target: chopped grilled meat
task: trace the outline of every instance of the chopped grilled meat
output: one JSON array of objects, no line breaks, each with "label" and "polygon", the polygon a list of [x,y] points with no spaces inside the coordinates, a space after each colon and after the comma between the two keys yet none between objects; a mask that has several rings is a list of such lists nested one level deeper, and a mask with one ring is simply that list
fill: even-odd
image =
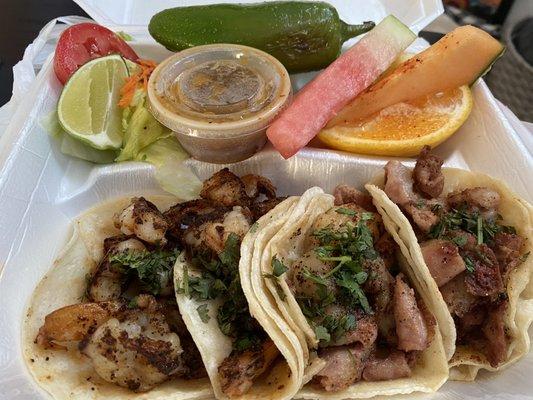
[{"label": "chopped grilled meat", "polygon": [[244,185],[247,196],[251,199],[257,199],[260,195],[264,195],[268,200],[276,198],[276,188],[269,179],[261,176],[252,174],[248,174],[241,177],[240,179]]},{"label": "chopped grilled meat", "polygon": [[435,198],[441,195],[444,185],[444,177],[441,171],[441,168],[443,163],[443,159],[437,156],[430,154],[431,148],[428,146],[424,146],[417,160],[415,167],[413,171],[414,187],[421,194],[428,198]]},{"label": "chopped grilled meat", "polygon": [[365,349],[359,342],[353,345],[330,347],[323,349],[319,352],[319,357],[325,361],[326,363],[323,369],[314,376],[314,381],[327,391],[339,391],[344,389],[361,379],[361,375],[363,370],[365,360],[369,353],[369,349]]},{"label": "chopped grilled meat", "polygon": [[497,191],[484,187],[475,187],[453,192],[447,195],[447,203],[453,208],[458,209],[465,207],[468,212],[479,212],[486,219],[493,219],[497,214],[497,210],[500,203],[500,196]]},{"label": "chopped grilled meat", "polygon": [[474,264],[473,272],[466,275],[465,282],[467,291],[475,296],[482,297],[489,297],[499,294],[504,288],[498,262],[492,250],[485,244],[477,245],[476,251],[468,250],[464,252],[464,256],[468,258]]},{"label": "chopped grilled meat", "polygon": [[[312,281],[306,278],[306,271],[319,276],[322,276],[331,271],[334,266],[330,263],[320,260],[315,251],[312,250],[305,253],[292,264],[290,271],[290,284],[292,292],[294,293],[296,297],[308,297],[316,300],[320,300],[319,284]],[[337,290],[336,285],[333,278],[331,277],[324,280],[326,284],[326,290],[334,292]]]},{"label": "chopped grilled meat", "polygon": [[351,203],[355,204],[359,206],[368,211],[375,212],[376,210],[371,196],[353,187],[348,185],[343,184],[337,186],[334,190],[333,194],[335,198],[334,205],[341,205]]},{"label": "chopped grilled meat", "polygon": [[504,300],[497,305],[493,305],[488,312],[488,316],[482,328],[487,344],[487,357],[492,367],[496,367],[507,358],[507,343],[505,331],[504,318],[508,305],[508,301]]},{"label": "chopped grilled meat", "polygon": [[416,202],[417,198],[416,194],[413,191],[413,185],[412,174],[410,170],[398,161],[392,160],[387,163],[385,167],[385,185],[384,190],[388,197],[395,203],[401,206],[404,206],[412,202]]},{"label": "chopped grilled meat", "polygon": [[393,237],[387,232],[385,231],[379,238],[374,245],[375,250],[379,253],[384,262],[386,268],[389,270],[395,265],[396,261],[396,253],[399,248],[398,244],[394,241]]},{"label": "chopped grilled meat", "polygon": [[434,239],[421,244],[421,250],[426,264],[432,276],[439,287],[440,287],[447,283],[466,269],[464,261],[459,253],[458,247],[448,240]]},{"label": "chopped grilled meat", "polygon": [[200,195],[202,198],[207,199],[214,203],[214,204],[228,207],[237,205],[246,206],[251,202],[246,192],[244,183],[234,174],[230,172],[228,168],[224,168],[216,173],[204,182]]},{"label": "chopped grilled meat", "polygon": [[412,174],[410,170],[398,161],[390,161],[385,165],[386,180],[384,189],[387,195],[391,200],[402,208],[408,214],[412,217],[413,221],[421,231],[428,232],[434,224],[438,222],[438,216],[433,212],[430,204],[413,191],[413,183]]},{"label": "chopped grilled meat", "polygon": [[413,221],[420,230],[425,233],[429,232],[432,227],[438,222],[439,218],[432,210],[428,205],[423,205],[421,208],[418,203],[409,203],[403,207],[406,212],[411,215]]},{"label": "chopped grilled meat", "polygon": [[147,243],[164,246],[166,242],[165,234],[168,228],[168,224],[165,218],[154,204],[141,197],[132,199],[132,203],[119,214],[115,215],[114,225],[126,235],[134,235]]},{"label": "chopped grilled meat", "polygon": [[262,345],[242,352],[235,351],[223,361],[218,370],[222,391],[229,397],[239,396],[247,392],[252,385],[254,379],[260,376],[273,362],[277,358],[279,351],[275,345],[271,340],[266,340]]},{"label": "chopped grilled meat", "polygon": [[491,246],[499,263],[501,275],[504,282],[506,282],[509,273],[521,263],[521,251],[525,241],[523,237],[516,234],[500,232],[495,235]]},{"label": "chopped grilled meat", "polygon": [[[372,347],[377,340],[378,328],[375,317],[372,315],[368,315],[359,310],[356,313],[356,321],[355,328],[344,332],[341,336],[331,340],[326,346],[340,346],[355,343],[359,343],[366,349]],[[339,320],[343,317],[350,314],[349,310],[345,307],[335,304],[327,306],[324,312],[325,316],[333,317],[335,320]]]},{"label": "chopped grilled meat", "polygon": [[336,342],[336,344],[344,344],[359,343],[366,349],[371,348],[377,340],[378,332],[378,327],[374,316],[370,315],[358,315],[357,321],[355,329],[346,332],[344,336],[344,340],[341,342]]},{"label": "chopped grilled meat", "polygon": [[367,381],[373,381],[392,380],[411,376],[411,369],[407,361],[406,354],[400,351],[392,351],[386,358],[380,358],[373,355],[366,361],[362,375],[362,378]]},{"label": "chopped grilled meat", "polygon": [[394,283],[394,279],[390,273],[384,262],[380,257],[373,260],[363,260],[363,269],[368,272],[368,278],[364,285],[365,293],[373,295],[374,301],[374,307],[375,311],[379,316],[384,313],[393,297]]},{"label": "chopped grilled meat", "polygon": [[440,287],[440,291],[446,303],[451,314],[459,317],[463,317],[475,307],[479,303],[479,299],[467,291],[465,280],[466,272],[463,272],[442,287]]},{"label": "chopped grilled meat", "polygon": [[398,349],[405,351],[411,351],[416,350],[421,351],[426,349],[429,343],[429,339],[428,330],[422,313],[417,304],[413,289],[408,286],[406,282],[402,279],[402,274],[396,275],[396,283],[394,293],[394,314],[396,325],[396,330],[398,338]]}]

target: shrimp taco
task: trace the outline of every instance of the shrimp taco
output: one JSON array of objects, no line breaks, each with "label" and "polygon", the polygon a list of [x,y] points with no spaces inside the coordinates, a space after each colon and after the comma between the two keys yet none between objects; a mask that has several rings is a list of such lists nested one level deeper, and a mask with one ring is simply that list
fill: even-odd
[{"label": "shrimp taco", "polygon": [[447,362],[439,331],[432,313],[432,295],[414,273],[411,265],[405,260],[374,207],[370,196],[343,184],[335,190],[335,197],[325,193],[320,188],[312,188],[301,196],[274,235],[259,235],[247,251],[253,254],[248,267],[254,292],[274,299],[277,314],[283,318],[297,336],[299,342],[298,357],[303,358],[305,367],[303,385],[296,398],[366,398],[374,396],[436,391],[448,378]]},{"label": "shrimp taco", "polygon": [[296,200],[276,197],[275,188],[268,179],[255,175],[247,175],[240,178],[225,168],[204,182],[201,199],[179,204],[171,208],[166,214],[173,227],[171,233],[182,245],[183,250],[175,266],[175,285],[177,301],[185,323],[198,347],[217,398],[255,398],[288,399],[293,397],[302,383],[304,366],[303,360],[296,358],[298,341],[296,336],[281,318],[276,318],[266,311],[268,305],[250,301],[247,279],[241,272],[240,265],[246,263],[247,245],[241,243],[245,236],[252,236],[266,230],[273,234]]},{"label": "shrimp taco", "polygon": [[146,398],[146,391],[151,399],[186,399],[212,397],[212,390],[199,353],[179,313],[173,290],[172,270],[178,253],[175,242],[166,234],[169,226],[162,212],[177,201],[174,197],[160,197],[121,199],[99,205],[78,217],[73,225],[70,239],[50,270],[37,286],[32,296],[23,326],[23,354],[28,367],[40,387],[56,399],[99,399]]},{"label": "shrimp taco", "polygon": [[528,329],[533,319],[533,285],[530,278],[533,267],[531,251],[533,213],[531,205],[516,195],[503,183],[484,174],[449,168],[442,168],[443,160],[430,153],[430,147],[425,147],[412,170],[397,161],[390,161],[385,167],[385,175],[376,179],[376,185],[366,185],[384,219],[388,223],[405,256],[416,268],[416,273],[435,295],[441,306],[435,308],[449,362],[451,380],[474,380],[480,368],[497,372],[529,353]]},{"label": "shrimp taco", "polygon": [[[77,218],[72,230],[72,237],[52,268],[35,289],[24,324],[24,355],[29,368],[39,385],[56,398],[115,398],[186,399],[212,397],[261,396],[267,392],[271,398],[290,398],[298,390],[302,368],[297,364],[291,342],[278,330],[262,328],[262,319],[254,319],[241,289],[238,271],[240,241],[253,223],[283,200],[275,197],[275,189],[267,179],[253,175],[238,178],[227,170],[222,170],[204,183],[201,199],[179,203],[176,198],[163,196],[144,198],[122,199],[100,205]],[[191,262],[187,290],[174,286],[174,268],[181,271],[185,261]],[[184,293],[194,294],[190,300],[202,299],[201,305],[191,308]],[[205,275],[194,276],[194,268],[201,268]],[[222,306],[219,310],[210,304],[211,300]],[[274,344],[269,335],[272,330],[276,339]]]}]

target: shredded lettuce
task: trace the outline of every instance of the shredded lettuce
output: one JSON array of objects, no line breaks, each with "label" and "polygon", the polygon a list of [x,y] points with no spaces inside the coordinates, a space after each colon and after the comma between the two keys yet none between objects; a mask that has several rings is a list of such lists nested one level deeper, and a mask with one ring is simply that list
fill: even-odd
[{"label": "shredded lettuce", "polygon": [[163,137],[169,136],[172,131],[160,124],[144,106],[136,107],[127,123],[127,127],[125,131],[123,142],[124,144],[116,160],[117,162],[136,159],[141,150],[152,143]]},{"label": "shredded lettuce", "polygon": [[202,186],[202,182],[198,178],[184,162],[189,156],[181,146],[175,136],[172,135],[158,140],[139,152],[137,160],[151,163],[156,167],[155,178],[164,190],[175,195],[181,199],[186,200],[190,200],[198,197]]},{"label": "shredded lettuce", "polygon": [[62,128],[55,110],[41,119],[41,126],[54,138],[59,142],[61,153],[95,163],[102,164],[125,161],[140,161],[152,164],[156,167],[155,177],[163,189],[184,200],[190,200],[198,197],[202,184],[195,174],[183,162],[190,157],[188,153],[184,150],[172,132],[157,121],[146,107],[146,90],[137,88],[130,106],[123,110],[122,123],[124,135],[122,148],[119,152],[111,150],[101,150],[93,148],[71,136]]},{"label": "shredded lettuce", "polygon": [[63,132],[60,139],[61,141],[60,149],[63,154],[99,164],[107,164],[113,162],[117,155],[116,151],[112,150],[99,150],[91,147]]}]

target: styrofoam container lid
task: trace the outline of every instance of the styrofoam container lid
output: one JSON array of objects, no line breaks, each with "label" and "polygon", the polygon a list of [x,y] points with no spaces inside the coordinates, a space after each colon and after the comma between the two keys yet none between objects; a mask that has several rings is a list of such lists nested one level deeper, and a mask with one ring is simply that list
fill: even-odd
[{"label": "styrofoam container lid", "polygon": [[[417,33],[439,16],[443,11],[442,0],[413,0],[409,1],[387,0],[328,0],[326,1],[336,7],[341,18],[347,23],[356,23],[366,20],[371,20],[377,23],[389,14],[393,14]],[[182,0],[178,2],[174,0],[152,0],[148,1],[140,0],[74,0],[83,10],[97,22],[104,25],[125,25],[137,27],[141,30],[146,28],[152,16],[159,11],[169,8],[181,6],[203,5],[223,2],[228,3],[251,3],[258,2],[262,0],[226,0],[222,1],[210,0]]]}]

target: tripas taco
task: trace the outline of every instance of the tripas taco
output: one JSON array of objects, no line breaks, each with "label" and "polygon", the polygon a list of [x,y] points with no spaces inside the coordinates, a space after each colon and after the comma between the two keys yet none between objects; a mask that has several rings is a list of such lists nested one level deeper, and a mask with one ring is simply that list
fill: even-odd
[{"label": "tripas taco", "polygon": [[366,185],[384,219],[394,226],[392,230],[405,256],[416,268],[416,272],[435,294],[442,306],[434,308],[449,359],[451,379],[473,380],[481,368],[493,371],[500,370],[527,354],[529,350],[528,329],[533,319],[533,285],[531,281],[533,258],[529,255],[531,251],[533,213],[531,205],[516,195],[503,183],[484,174],[449,168],[441,168],[443,161],[425,147],[413,170],[396,161],[390,161],[385,168],[385,175],[376,179],[376,185]]},{"label": "tripas taco", "polygon": [[432,295],[414,273],[411,265],[402,256],[375,209],[370,196],[346,186],[336,188],[335,199],[318,188],[311,188],[300,197],[276,234],[256,237],[254,245],[247,250],[252,253],[249,267],[253,291],[275,301],[277,312],[297,335],[300,343],[299,352],[305,363],[304,385],[296,398],[365,398],[374,396],[408,393],[417,391],[430,392],[437,390],[448,378],[447,363],[439,332],[430,308]]}]

